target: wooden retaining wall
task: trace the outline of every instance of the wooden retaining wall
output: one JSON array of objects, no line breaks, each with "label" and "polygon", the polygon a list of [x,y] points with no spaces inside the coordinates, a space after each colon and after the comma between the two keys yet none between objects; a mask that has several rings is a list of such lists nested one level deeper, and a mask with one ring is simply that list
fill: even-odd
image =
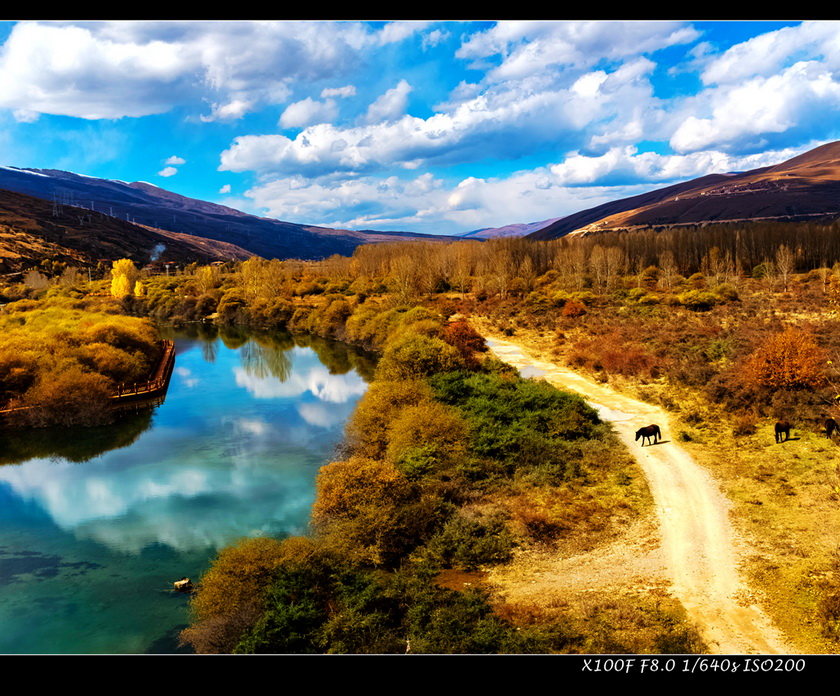
[{"label": "wooden retaining wall", "polygon": [[165,394],[174,366],[175,357],[174,342],[170,340],[162,341],[164,350],[160,361],[152,379],[146,382],[129,385],[125,384],[119,385],[116,392],[111,397],[112,401],[116,404],[139,399],[152,399]]}]

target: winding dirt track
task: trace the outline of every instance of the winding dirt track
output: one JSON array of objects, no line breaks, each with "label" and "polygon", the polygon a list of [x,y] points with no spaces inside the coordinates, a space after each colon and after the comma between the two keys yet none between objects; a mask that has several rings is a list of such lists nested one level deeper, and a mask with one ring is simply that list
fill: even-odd
[{"label": "winding dirt track", "polygon": [[[648,481],[656,505],[663,551],[672,591],[698,626],[714,654],[791,654],[795,652],[772,626],[760,608],[746,600],[751,596],[738,571],[739,555],[736,551],[736,537],[729,521],[729,503],[711,476],[671,439],[667,415],[664,410],[622,395],[566,369],[531,358],[518,345],[494,338],[487,341],[490,348],[498,358],[520,369],[545,379],[556,386],[579,393],[598,411],[603,419],[612,423],[619,436],[638,460]],[[635,439],[636,429],[654,423],[660,425],[663,436],[659,443],[642,447]]]}]

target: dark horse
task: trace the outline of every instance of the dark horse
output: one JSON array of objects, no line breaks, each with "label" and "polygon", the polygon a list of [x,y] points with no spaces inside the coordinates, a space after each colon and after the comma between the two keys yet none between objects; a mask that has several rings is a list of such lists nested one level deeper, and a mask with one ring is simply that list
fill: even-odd
[{"label": "dark horse", "polygon": [[835,419],[831,418],[827,418],[825,421],[825,427],[826,435],[830,440],[834,432],[840,433],[840,427]]},{"label": "dark horse", "polygon": [[650,439],[653,439],[654,445],[661,437],[661,432],[659,426],[655,424],[643,427],[636,431],[635,440],[637,441],[642,437],[642,446],[644,446],[646,439],[650,445]]},{"label": "dark horse", "polygon": [[777,443],[782,442],[782,434],[784,434],[784,439],[785,441],[789,439],[791,424],[787,420],[778,421],[775,425],[775,439]]}]

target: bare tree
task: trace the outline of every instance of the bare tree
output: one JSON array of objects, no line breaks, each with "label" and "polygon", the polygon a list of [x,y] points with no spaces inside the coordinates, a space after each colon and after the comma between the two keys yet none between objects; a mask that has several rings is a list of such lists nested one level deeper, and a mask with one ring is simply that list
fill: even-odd
[{"label": "bare tree", "polygon": [[778,249],[775,256],[775,262],[776,270],[783,285],[784,292],[788,291],[790,278],[795,269],[796,257],[796,253],[787,246],[783,244]]},{"label": "bare tree", "polygon": [[24,281],[25,288],[39,290],[47,287],[49,283],[47,276],[34,269],[32,269],[25,274]]},{"label": "bare tree", "polygon": [[461,292],[466,292],[470,279],[473,274],[473,270],[475,263],[475,247],[477,246],[475,242],[457,242],[450,247],[448,251],[454,256],[454,262],[449,280],[451,284]]},{"label": "bare tree", "polygon": [[659,255],[658,266],[660,270],[660,278],[669,292],[672,290],[674,281],[678,273],[678,269],[674,254],[670,249],[664,251]]}]

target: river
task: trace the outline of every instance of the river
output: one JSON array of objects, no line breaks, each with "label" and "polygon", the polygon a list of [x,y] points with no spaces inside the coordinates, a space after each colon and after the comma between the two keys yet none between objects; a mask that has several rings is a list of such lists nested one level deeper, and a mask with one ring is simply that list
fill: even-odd
[{"label": "river", "polygon": [[211,326],[168,335],[176,342],[176,363],[164,403],[124,417],[112,426],[86,429],[43,430],[0,434],[0,654],[129,654],[182,652],[177,635],[188,623],[188,596],[171,591],[173,581],[185,576],[198,580],[220,548],[244,536],[266,535],[276,537],[306,533],[318,468],[328,461],[341,439],[345,420],[365,390],[374,366],[370,358],[345,345],[314,338],[233,330],[220,334]]}]

